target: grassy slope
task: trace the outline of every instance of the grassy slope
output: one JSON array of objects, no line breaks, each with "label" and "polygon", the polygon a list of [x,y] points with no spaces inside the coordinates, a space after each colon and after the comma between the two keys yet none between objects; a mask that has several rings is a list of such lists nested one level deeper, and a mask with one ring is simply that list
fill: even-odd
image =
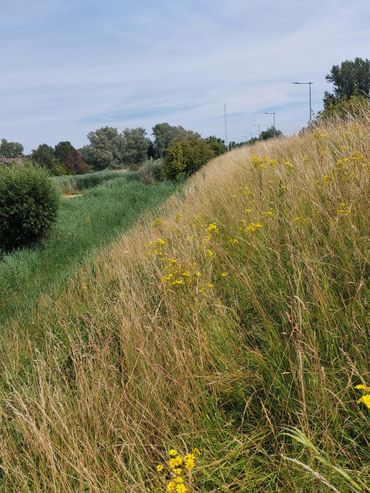
[{"label": "grassy slope", "polygon": [[173,186],[167,183],[163,183],[147,187],[139,181],[131,181],[130,178],[121,174],[114,182],[110,182],[86,193],[83,197],[79,197],[72,200],[62,200],[61,208],[56,228],[48,241],[43,245],[32,250],[27,249],[7,256],[0,264],[0,324],[11,316],[18,317],[27,313],[41,294],[58,292],[69,278],[74,268],[86,260],[86,258],[93,250],[102,246],[116,237],[120,233],[131,226],[145,210],[157,207],[173,190]]},{"label": "grassy slope", "polygon": [[[171,199],[160,223],[141,224],[99,255],[94,264],[70,282],[68,291],[58,301],[42,299],[28,327],[11,321],[2,333],[4,383],[1,392],[2,440],[0,447],[4,472],[0,492],[144,492],[154,474],[154,467],[169,447],[203,449],[200,467],[195,472],[192,492],[290,492],[311,493],[329,491],[326,480],[341,492],[368,491],[361,483],[368,473],[367,409],[355,403],[359,396],[352,386],[369,378],[366,321],[368,209],[368,165],[370,158],[369,120],[365,118],[344,126],[323,128],[305,136],[273,141],[233,152],[219,158],[195,175],[182,199]],[[307,436],[300,443],[283,434],[287,427],[297,427]],[[306,447],[308,438],[320,449],[326,464],[321,464]],[[283,457],[294,458],[321,474],[316,476]],[[44,345],[33,344],[27,333],[37,330]],[[358,486],[343,476],[345,470]],[[252,159],[252,153],[264,159]]]}]

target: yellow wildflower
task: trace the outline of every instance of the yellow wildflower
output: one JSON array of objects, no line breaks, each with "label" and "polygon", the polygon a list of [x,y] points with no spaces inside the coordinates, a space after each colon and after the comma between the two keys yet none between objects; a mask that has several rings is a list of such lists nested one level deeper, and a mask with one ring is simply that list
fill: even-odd
[{"label": "yellow wildflower", "polygon": [[175,469],[183,464],[183,460],[182,456],[178,455],[176,456],[172,458],[168,461],[168,464],[171,469]]},{"label": "yellow wildflower", "polygon": [[157,245],[159,246],[163,246],[167,243],[166,242],[164,239],[160,238],[159,237],[156,241]]},{"label": "yellow wildflower", "polygon": [[222,272],[221,275],[221,277],[225,278],[229,276],[229,273],[227,272]]},{"label": "yellow wildflower", "polygon": [[214,223],[210,223],[206,229],[208,233],[213,234],[219,234],[220,232],[218,226]]},{"label": "yellow wildflower", "polygon": [[185,281],[181,279],[175,279],[177,280],[173,281],[172,285],[176,287],[176,286],[180,286],[185,285]]},{"label": "yellow wildflower", "polygon": [[269,161],[269,165],[274,167],[275,166],[277,165],[277,160],[275,159],[270,159]]},{"label": "yellow wildflower", "polygon": [[187,470],[191,470],[194,468],[195,464],[195,455],[191,453],[189,454],[187,454],[184,459],[185,465],[185,469]]},{"label": "yellow wildflower", "polygon": [[260,223],[250,223],[245,229],[246,232],[251,233],[252,233],[262,228],[262,224]]},{"label": "yellow wildflower", "polygon": [[163,224],[163,222],[161,218],[156,218],[154,221],[154,225],[158,227],[159,226]]},{"label": "yellow wildflower", "polygon": [[287,160],[285,160],[284,163],[285,166],[290,169],[294,169],[295,167],[295,166],[291,161]]},{"label": "yellow wildflower", "polygon": [[262,212],[262,215],[266,217],[270,217],[270,218],[274,216],[274,211],[271,207],[270,209],[264,212]]},{"label": "yellow wildflower", "polygon": [[229,244],[235,245],[239,244],[239,240],[236,238],[230,238],[229,242],[231,243]]},{"label": "yellow wildflower", "polygon": [[252,211],[252,209],[248,208],[246,208],[244,212],[246,213],[244,214],[250,214]]},{"label": "yellow wildflower", "polygon": [[198,449],[200,448],[195,448],[192,450],[192,454],[196,456],[200,456],[201,454],[200,450]]},{"label": "yellow wildflower", "polygon": [[185,271],[181,274],[183,277],[187,277],[187,278],[191,276],[190,272],[189,271]]},{"label": "yellow wildflower", "polygon": [[264,159],[256,155],[252,155],[250,161],[253,167],[258,168],[263,167],[264,163]]},{"label": "yellow wildflower", "polygon": [[172,470],[174,474],[178,475],[179,477],[182,473],[182,469],[180,468],[176,468]]},{"label": "yellow wildflower", "polygon": [[181,484],[184,483],[184,478],[181,476],[177,476],[173,481],[177,484]]},{"label": "yellow wildflower", "polygon": [[365,405],[369,410],[370,408],[370,394],[367,394],[361,397],[361,398],[357,400],[357,403],[361,403],[365,404]]},{"label": "yellow wildflower", "polygon": [[166,275],[161,278],[161,282],[165,282],[163,283],[171,281],[173,277],[173,274],[170,274]]},{"label": "yellow wildflower", "polygon": [[332,179],[332,175],[330,174],[326,174],[328,175],[324,175],[323,178],[323,182],[327,184],[328,183],[330,183]]},{"label": "yellow wildflower", "polygon": [[156,468],[157,472],[162,472],[163,470],[163,465],[159,464]]},{"label": "yellow wildflower", "polygon": [[348,206],[347,206],[345,202],[341,202],[339,205],[339,209],[338,207],[337,212],[340,215],[350,215],[351,213],[351,208]]},{"label": "yellow wildflower", "polygon": [[370,387],[363,384],[359,384],[354,387],[354,388],[358,390],[363,390],[367,392],[370,392]]},{"label": "yellow wildflower", "polygon": [[212,250],[208,249],[206,251],[206,255],[208,258],[212,258],[214,254],[213,254]]},{"label": "yellow wildflower", "polygon": [[176,487],[176,493],[186,493],[188,491],[187,487],[183,484],[178,484]]},{"label": "yellow wildflower", "polygon": [[167,485],[166,490],[168,493],[175,492],[176,490],[176,484],[173,480],[169,481]]}]

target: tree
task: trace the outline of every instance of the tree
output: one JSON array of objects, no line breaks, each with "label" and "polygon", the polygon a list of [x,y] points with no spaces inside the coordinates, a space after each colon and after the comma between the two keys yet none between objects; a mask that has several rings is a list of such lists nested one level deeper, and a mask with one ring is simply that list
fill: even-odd
[{"label": "tree", "polygon": [[200,134],[185,129],[181,126],[172,126],[167,123],[159,123],[154,126],[152,130],[153,132],[154,138],[155,158],[162,158],[169,147],[175,140],[187,139],[185,138],[190,137],[200,138]]},{"label": "tree", "polygon": [[5,139],[1,139],[0,148],[0,157],[9,158],[18,158],[22,156],[23,155],[23,151],[24,149],[22,144],[15,142],[9,142]]},{"label": "tree", "polygon": [[83,148],[81,151],[88,164],[95,169],[101,170],[110,167],[118,167],[122,165],[122,155],[124,144],[123,136],[119,134],[116,128],[106,126],[88,134],[89,145]]},{"label": "tree", "polygon": [[50,170],[56,165],[56,157],[54,148],[46,144],[40,144],[37,149],[32,150],[31,157],[32,161]]},{"label": "tree", "polygon": [[122,152],[121,159],[124,164],[130,166],[140,164],[146,160],[148,156],[148,151],[150,142],[146,135],[146,129],[138,127],[140,128],[129,129],[129,127],[123,131],[122,138]]},{"label": "tree", "polygon": [[215,157],[220,155],[226,152],[227,150],[224,140],[215,136],[211,136],[206,139],[206,141],[212,150]]},{"label": "tree", "polygon": [[55,147],[55,155],[58,160],[62,162],[67,169],[73,174],[82,174],[88,172],[89,169],[85,161],[80,152],[73,147],[70,142],[67,141],[58,143]]},{"label": "tree", "polygon": [[272,126],[261,132],[260,135],[260,140],[267,140],[273,138],[279,137],[283,135],[281,131],[277,129],[273,126]]},{"label": "tree", "polygon": [[334,65],[329,73],[326,77],[327,81],[333,84],[334,93],[333,95],[327,92],[325,93],[324,102],[325,106],[334,101],[336,102],[342,99],[348,99],[354,96],[370,97],[370,60],[366,59],[364,60],[358,57],[353,61],[346,60],[340,64],[342,65]]},{"label": "tree", "polygon": [[177,180],[189,176],[195,172],[209,160],[214,157],[214,154],[206,140],[198,137],[191,136],[181,140],[176,140],[171,144],[166,153],[164,161],[163,170],[165,177],[172,180]]}]

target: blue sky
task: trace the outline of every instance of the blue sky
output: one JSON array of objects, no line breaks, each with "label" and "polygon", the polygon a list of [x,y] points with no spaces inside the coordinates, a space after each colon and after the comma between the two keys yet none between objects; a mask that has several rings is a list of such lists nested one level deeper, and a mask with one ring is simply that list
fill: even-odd
[{"label": "blue sky", "polygon": [[308,118],[308,90],[306,86],[291,86],[293,80],[313,80],[313,110],[320,110],[324,91],[331,87],[324,79],[332,65],[357,56],[365,58],[370,56],[370,0],[360,0],[98,0],[0,0],[0,42],[1,64],[0,91],[0,138],[23,142],[27,151],[44,142],[54,145],[61,140],[69,140],[77,147],[85,145],[88,131],[107,125],[120,129],[141,126],[149,130],[156,123],[164,121],[198,131],[204,136],[213,135],[224,137],[223,106],[225,100],[228,108],[229,139],[239,141],[257,130],[251,124],[260,124],[263,129],[271,124],[271,117],[264,111],[277,111],[276,126],[286,133],[297,132]]}]

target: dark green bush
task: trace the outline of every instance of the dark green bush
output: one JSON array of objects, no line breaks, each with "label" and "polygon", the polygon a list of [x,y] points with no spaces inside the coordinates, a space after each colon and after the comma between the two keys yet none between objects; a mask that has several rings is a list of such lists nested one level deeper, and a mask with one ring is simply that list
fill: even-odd
[{"label": "dark green bush", "polygon": [[165,156],[163,170],[164,175],[167,179],[178,180],[185,178],[195,172],[208,161],[214,157],[214,153],[207,141],[203,139],[195,137],[192,137],[174,142],[168,149]]},{"label": "dark green bush", "polygon": [[46,172],[39,168],[28,165],[24,166],[5,167],[0,170],[0,249],[7,252],[21,247],[32,245],[45,237],[56,220],[59,203],[59,197]]}]

